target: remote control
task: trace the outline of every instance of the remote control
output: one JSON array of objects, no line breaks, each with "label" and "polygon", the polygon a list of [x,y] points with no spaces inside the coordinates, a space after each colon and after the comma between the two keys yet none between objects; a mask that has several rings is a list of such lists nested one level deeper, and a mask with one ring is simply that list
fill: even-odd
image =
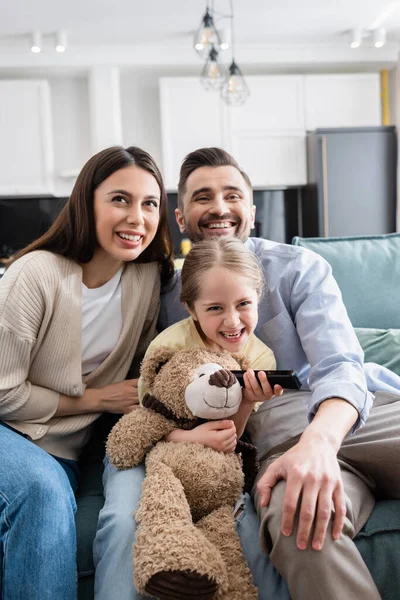
[{"label": "remote control", "polygon": [[[298,377],[296,372],[292,370],[264,370],[265,373],[270,384],[272,388],[276,385],[280,385],[284,389],[301,389],[301,383]],[[244,387],[244,381],[243,376],[246,371],[240,370],[234,370],[230,371],[236,376],[241,387]],[[258,380],[258,373],[263,370],[253,370]]]}]

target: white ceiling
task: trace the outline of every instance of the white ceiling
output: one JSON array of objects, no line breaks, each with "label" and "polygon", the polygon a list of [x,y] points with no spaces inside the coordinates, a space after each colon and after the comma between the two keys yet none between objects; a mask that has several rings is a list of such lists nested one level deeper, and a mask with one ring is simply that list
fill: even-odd
[{"label": "white ceiling", "polygon": [[[189,42],[201,19],[206,3],[201,0],[0,0],[0,47],[14,46],[35,29],[49,35],[59,29],[67,30],[70,46],[85,46],[141,44],[182,43]],[[309,44],[325,41],[331,44],[343,39],[346,31],[356,27],[367,29],[381,21],[388,32],[389,39],[396,42],[400,37],[400,3],[386,0],[234,0],[236,40],[238,48],[241,44],[283,44],[290,43]],[[214,0],[214,9],[225,14],[229,14],[229,0]],[[221,19],[217,24],[222,28],[228,25],[228,20]],[[390,16],[385,19],[385,11],[389,11]]]}]

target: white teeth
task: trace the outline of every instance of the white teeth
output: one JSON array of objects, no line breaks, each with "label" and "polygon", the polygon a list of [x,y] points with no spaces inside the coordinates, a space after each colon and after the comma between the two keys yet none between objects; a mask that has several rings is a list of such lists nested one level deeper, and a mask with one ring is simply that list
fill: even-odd
[{"label": "white teeth", "polygon": [[130,241],[134,241],[136,242],[140,240],[142,236],[138,235],[134,235],[122,233],[118,233],[118,235],[122,238]]},{"label": "white teeth", "polygon": [[222,223],[212,223],[208,224],[207,228],[227,228],[231,227],[231,223],[227,223],[226,222]]},{"label": "white teeth", "polygon": [[224,337],[232,339],[232,338],[236,338],[240,337],[241,333],[241,331],[240,331],[237,333],[231,334],[223,332],[220,333],[224,336]]}]

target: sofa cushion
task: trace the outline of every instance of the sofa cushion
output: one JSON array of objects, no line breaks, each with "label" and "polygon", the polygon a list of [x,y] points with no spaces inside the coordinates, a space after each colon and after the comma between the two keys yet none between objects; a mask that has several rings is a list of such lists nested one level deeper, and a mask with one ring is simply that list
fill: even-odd
[{"label": "sofa cushion", "polygon": [[400,588],[400,566],[398,558],[400,554],[400,500],[381,500],[376,502],[373,512],[364,527],[355,539],[355,543],[371,573],[383,600],[398,600]]},{"label": "sofa cushion", "polygon": [[354,327],[363,327],[385,329],[393,328],[400,329],[400,312],[398,308],[400,293],[400,233],[375,236],[349,237],[337,238],[305,238],[297,237],[293,238],[293,244],[305,247],[321,255],[329,262],[340,289],[351,321]]},{"label": "sofa cushion", "polygon": [[400,376],[400,329],[391,329],[355,328],[355,331],[365,355],[365,362],[374,362],[386,367]]}]

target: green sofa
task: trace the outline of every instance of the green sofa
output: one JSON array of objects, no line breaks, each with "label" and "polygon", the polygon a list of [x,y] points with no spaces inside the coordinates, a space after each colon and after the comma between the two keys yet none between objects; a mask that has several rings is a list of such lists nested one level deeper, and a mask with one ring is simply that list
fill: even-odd
[{"label": "green sofa", "polygon": [[[384,236],[345,238],[294,238],[293,244],[307,247],[320,254],[330,263],[343,295],[343,299],[364,351],[366,361],[377,362],[389,367],[400,375],[400,312],[399,308],[400,288],[400,233]],[[102,484],[101,480],[105,438],[114,421],[111,415],[104,415],[98,421],[91,441],[82,457],[82,481],[77,494],[77,512],[76,516],[78,551],[77,559],[79,576],[78,585],[79,600],[93,600],[93,571],[92,547],[99,511],[103,504]],[[375,580],[383,600],[399,600],[400,593],[400,501],[388,500],[379,500],[369,520],[356,539],[356,543]]]},{"label": "green sofa", "polygon": [[[293,244],[308,248],[323,256],[330,264],[341,291],[344,303],[365,355],[365,362],[374,362],[384,365],[400,375],[400,233],[387,235],[341,238],[293,238]],[[381,500],[377,502],[368,521],[355,540],[357,546],[371,572],[383,600],[399,600],[400,593],[400,500]]]}]

